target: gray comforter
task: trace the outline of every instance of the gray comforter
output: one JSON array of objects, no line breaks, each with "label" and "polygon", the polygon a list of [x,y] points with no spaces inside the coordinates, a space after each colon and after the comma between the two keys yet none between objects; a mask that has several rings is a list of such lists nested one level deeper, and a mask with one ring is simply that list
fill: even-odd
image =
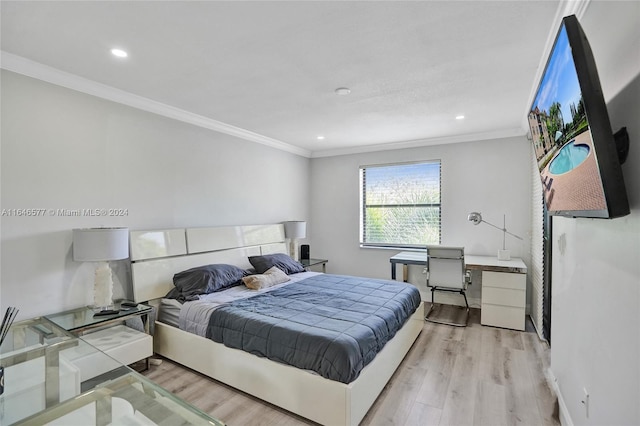
[{"label": "gray comforter", "polygon": [[367,365],[403,325],[421,303],[421,298],[418,289],[411,285],[393,281],[324,274],[320,274],[269,292],[221,306],[213,312],[210,318],[207,336],[217,342],[302,369],[312,370],[329,379],[345,383],[349,383],[357,378],[363,367]]}]

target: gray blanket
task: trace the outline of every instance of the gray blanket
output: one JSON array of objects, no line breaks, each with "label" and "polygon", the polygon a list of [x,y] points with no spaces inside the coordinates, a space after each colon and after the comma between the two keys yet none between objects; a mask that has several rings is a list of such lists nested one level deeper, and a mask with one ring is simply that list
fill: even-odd
[{"label": "gray blanket", "polygon": [[348,384],[357,378],[361,371],[396,333],[422,302],[417,287],[400,282],[347,276],[320,274],[269,292],[221,306],[211,314],[207,336],[214,341],[283,363],[307,370],[312,370],[326,378]]}]

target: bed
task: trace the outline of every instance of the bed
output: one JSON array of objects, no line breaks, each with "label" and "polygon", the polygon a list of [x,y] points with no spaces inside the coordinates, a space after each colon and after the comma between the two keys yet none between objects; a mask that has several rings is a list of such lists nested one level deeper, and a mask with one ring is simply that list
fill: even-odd
[{"label": "bed", "polygon": [[[331,380],[315,373],[251,354],[159,321],[155,323],[154,344],[155,352],[206,375],[301,416],[322,424],[339,425],[356,425],[361,421],[422,330],[424,314],[421,303],[417,308],[369,363],[357,373],[355,380]],[[266,225],[138,231],[131,231],[131,252],[134,299],[139,302],[163,298],[173,287],[173,274],[198,266],[212,264],[230,264],[246,269],[250,268],[249,257],[286,252],[283,225]],[[303,278],[316,275],[309,272]]]}]

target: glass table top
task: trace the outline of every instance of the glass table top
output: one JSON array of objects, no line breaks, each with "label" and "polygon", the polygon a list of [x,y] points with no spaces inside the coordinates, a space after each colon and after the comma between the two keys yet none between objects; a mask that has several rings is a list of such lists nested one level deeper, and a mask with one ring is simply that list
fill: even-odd
[{"label": "glass table top", "polygon": [[212,418],[199,410],[187,404],[169,392],[134,372],[130,372],[122,376],[105,382],[63,404],[60,404],[25,419],[18,424],[26,426],[38,426],[46,424],[65,425],[205,425],[223,426],[222,422]]},{"label": "glass table top", "polygon": [[89,328],[95,326],[99,326],[110,321],[121,319],[128,316],[139,314],[149,313],[152,311],[152,307],[142,304],[138,304],[136,307],[128,308],[121,307],[118,313],[110,315],[100,316],[95,316],[95,311],[88,307],[75,309],[60,313],[46,316],[46,318],[64,329],[72,332],[79,329]]},{"label": "glass table top", "polygon": [[0,348],[0,365],[4,370],[4,390],[0,398],[0,425],[21,424],[39,425],[50,424],[66,425],[71,424],[93,425],[122,424],[134,425],[169,424],[204,424],[221,425],[221,423],[183,401],[84,341],[76,337],[45,318],[36,318],[14,323]]},{"label": "glass table top", "polygon": [[300,263],[305,267],[315,266],[316,265],[326,263],[329,261],[326,259],[316,259],[312,258],[310,259],[300,259]]}]

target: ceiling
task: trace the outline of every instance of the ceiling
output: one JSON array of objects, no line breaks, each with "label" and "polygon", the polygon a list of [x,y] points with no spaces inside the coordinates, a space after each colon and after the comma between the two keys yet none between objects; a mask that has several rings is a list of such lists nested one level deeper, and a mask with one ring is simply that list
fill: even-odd
[{"label": "ceiling", "polygon": [[[92,93],[117,93],[110,97],[201,125],[310,157],[525,134],[524,120],[545,51],[557,27],[561,1],[355,1],[260,1],[254,2],[208,1],[115,1],[111,2],[1,1],[2,67],[55,82]],[[109,53],[114,46],[127,50],[129,57],[120,60]],[[334,92],[339,87],[350,88],[350,94],[342,97]]]}]

